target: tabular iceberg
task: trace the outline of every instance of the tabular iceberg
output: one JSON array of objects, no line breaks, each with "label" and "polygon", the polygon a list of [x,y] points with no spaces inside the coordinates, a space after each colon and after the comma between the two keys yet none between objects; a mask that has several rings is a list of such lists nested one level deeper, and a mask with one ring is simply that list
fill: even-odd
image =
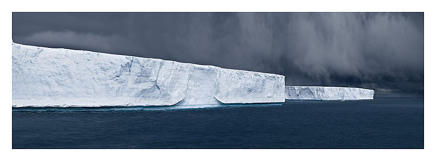
[{"label": "tabular iceberg", "polygon": [[311,86],[286,86],[286,96],[285,96],[287,100],[352,100],[369,99],[373,99],[374,90],[360,88],[342,87],[333,87]]},{"label": "tabular iceberg", "polygon": [[144,58],[107,54],[94,52],[64,49],[55,49],[17,44],[12,43],[12,89],[13,107],[90,107],[113,106],[161,106],[184,105],[209,105],[251,103],[281,103],[285,101],[285,77],[281,75],[238,70],[224,69],[219,67],[176,62],[158,59]]}]

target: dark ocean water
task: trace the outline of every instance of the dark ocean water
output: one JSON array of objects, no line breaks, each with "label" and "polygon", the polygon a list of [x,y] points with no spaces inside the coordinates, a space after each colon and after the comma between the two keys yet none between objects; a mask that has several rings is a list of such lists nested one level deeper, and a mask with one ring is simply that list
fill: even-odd
[{"label": "dark ocean water", "polygon": [[101,149],[110,148],[210,148],[216,149],[221,148],[295,148],[299,149],[312,148],[320,149],[325,148],[339,149],[346,148],[424,148],[424,98],[377,98],[373,100],[351,101],[289,101],[282,105],[257,105],[194,109],[142,108],[52,109],[13,109],[12,148],[28,148],[32,149],[49,148],[97,148]]}]

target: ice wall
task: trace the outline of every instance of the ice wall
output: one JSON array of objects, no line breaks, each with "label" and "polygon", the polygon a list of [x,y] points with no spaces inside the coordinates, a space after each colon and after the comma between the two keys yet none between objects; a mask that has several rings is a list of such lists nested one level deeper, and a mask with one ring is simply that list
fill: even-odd
[{"label": "ice wall", "polygon": [[208,105],[248,103],[279,103],[285,101],[285,85],[284,76],[280,75],[229,69],[224,69],[219,67],[200,65],[155,59],[116,55],[93,52],[64,49],[55,49],[30,46],[12,43],[12,89],[13,107],[88,107],[111,106],[161,106],[184,105]]},{"label": "ice wall", "polygon": [[358,88],[344,87],[333,87],[311,86],[286,86],[285,92],[287,100],[354,100],[369,99],[373,99],[374,91],[369,89]]}]

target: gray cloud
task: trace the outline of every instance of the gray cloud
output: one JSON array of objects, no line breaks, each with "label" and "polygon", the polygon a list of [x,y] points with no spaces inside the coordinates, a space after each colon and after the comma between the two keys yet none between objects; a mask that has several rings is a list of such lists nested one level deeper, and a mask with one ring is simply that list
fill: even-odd
[{"label": "gray cloud", "polygon": [[13,13],[13,38],[14,42],[32,45],[78,49],[138,56],[167,59],[185,62],[213,65],[224,67],[282,74],[286,76],[286,84],[291,85],[324,85],[355,86],[371,88],[388,88],[407,91],[423,91],[423,67],[424,46],[423,13]]},{"label": "gray cloud", "polygon": [[49,46],[60,46],[67,45],[79,47],[85,49],[93,49],[105,52],[105,51],[109,51],[114,50],[113,45],[120,42],[121,37],[116,35],[107,36],[99,35],[92,33],[77,33],[73,31],[57,32],[47,31],[39,32],[22,38],[21,40],[24,42],[37,42],[42,45]]}]

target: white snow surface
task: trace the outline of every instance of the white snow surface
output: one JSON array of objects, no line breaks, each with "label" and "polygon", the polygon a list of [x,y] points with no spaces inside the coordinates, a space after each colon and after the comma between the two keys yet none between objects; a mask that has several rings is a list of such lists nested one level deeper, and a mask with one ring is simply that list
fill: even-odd
[{"label": "white snow surface", "polygon": [[201,65],[156,59],[117,55],[94,52],[65,49],[56,49],[24,45],[12,43],[12,96],[13,107],[91,107],[114,106],[144,106],[203,105],[235,104],[246,103],[281,103],[285,101],[285,77],[281,75],[228,69],[212,66]]},{"label": "white snow surface", "polygon": [[286,100],[352,100],[373,99],[374,90],[360,88],[344,87],[332,87],[312,86],[285,86]]}]

